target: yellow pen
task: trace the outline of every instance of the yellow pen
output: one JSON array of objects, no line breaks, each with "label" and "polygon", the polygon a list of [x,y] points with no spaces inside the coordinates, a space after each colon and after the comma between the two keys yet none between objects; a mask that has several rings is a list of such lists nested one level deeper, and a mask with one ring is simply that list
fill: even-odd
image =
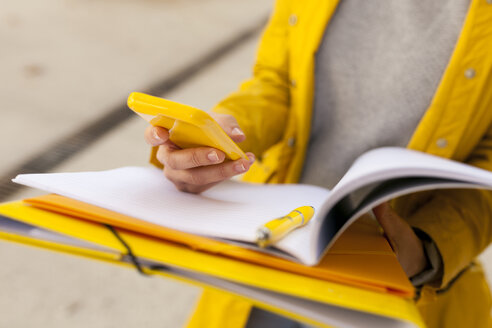
[{"label": "yellow pen", "polygon": [[259,228],[256,233],[256,242],[259,247],[264,248],[278,241],[290,232],[297,228],[302,226],[309,222],[309,220],[314,216],[314,208],[311,206],[303,206],[294,210],[287,215],[270,221]]}]

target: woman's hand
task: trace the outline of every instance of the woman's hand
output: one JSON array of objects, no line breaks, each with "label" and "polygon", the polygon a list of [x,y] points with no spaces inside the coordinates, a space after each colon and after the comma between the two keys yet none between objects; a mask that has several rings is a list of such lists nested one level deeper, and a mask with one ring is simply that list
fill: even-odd
[{"label": "woman's hand", "polygon": [[421,272],[427,267],[427,260],[421,240],[418,237],[408,223],[399,216],[391,207],[388,202],[386,202],[374,208],[373,211],[378,221],[382,227],[403,269],[409,278]]},{"label": "woman's hand", "polygon": [[[145,132],[145,138],[148,143],[153,146],[159,146],[156,159],[164,165],[164,175],[181,191],[193,193],[200,193],[220,182],[242,173],[246,172],[254,161],[255,157],[252,153],[246,153],[249,160],[241,159],[234,161],[224,162],[225,158],[225,154],[221,151],[217,149],[209,147],[202,147],[185,149],[181,149],[169,140],[169,134],[166,129],[159,127],[148,126]],[[238,123],[234,117],[230,115],[212,113],[211,115],[230,137],[233,141],[238,142],[244,141],[246,137],[239,127]]]}]

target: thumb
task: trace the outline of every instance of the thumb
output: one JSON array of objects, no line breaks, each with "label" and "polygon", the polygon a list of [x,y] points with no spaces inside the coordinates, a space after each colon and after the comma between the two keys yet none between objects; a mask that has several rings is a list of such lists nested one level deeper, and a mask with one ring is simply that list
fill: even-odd
[{"label": "thumb", "polygon": [[226,133],[232,140],[236,142],[240,142],[245,141],[246,137],[243,131],[241,130],[237,121],[232,115],[216,113],[211,113],[211,115]]}]

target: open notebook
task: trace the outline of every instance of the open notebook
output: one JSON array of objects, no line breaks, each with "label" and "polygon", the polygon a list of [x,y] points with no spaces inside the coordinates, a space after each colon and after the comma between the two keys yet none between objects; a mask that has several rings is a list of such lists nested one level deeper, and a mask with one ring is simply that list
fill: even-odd
[{"label": "open notebook", "polygon": [[13,181],[124,214],[140,220],[180,231],[233,242],[254,248],[255,232],[258,227],[271,219],[282,216],[299,206],[310,205],[315,208],[315,216],[305,227],[295,230],[274,246],[263,251],[309,265],[316,265],[324,253],[353,221],[379,203],[407,193],[438,188],[479,188],[492,189],[492,173],[484,170],[422,153],[400,148],[381,148],[365,153],[356,161],[332,191],[315,186],[303,185],[258,185],[227,181],[199,195],[188,194],[177,191],[158,169],[145,167],[128,167],[100,172],[60,173],[19,175]]}]

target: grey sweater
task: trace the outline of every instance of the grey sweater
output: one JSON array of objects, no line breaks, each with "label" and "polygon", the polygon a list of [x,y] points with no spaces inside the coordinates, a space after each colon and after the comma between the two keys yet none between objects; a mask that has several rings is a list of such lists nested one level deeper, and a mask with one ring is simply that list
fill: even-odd
[{"label": "grey sweater", "polygon": [[431,101],[454,48],[467,11],[469,0],[400,1],[366,0],[342,0],[326,31],[316,56],[314,107],[311,137],[301,182],[332,188],[339,180],[354,160],[364,152],[376,147],[389,146],[405,147]]},{"label": "grey sweater", "polygon": [[[467,11],[469,0],[446,0],[424,1],[342,0],[332,20],[327,28],[316,56],[314,104],[311,136],[301,182],[333,188],[356,158],[372,148],[386,146],[406,146],[412,134],[430,103],[452,53]],[[416,286],[439,280],[442,274],[442,261],[436,246],[424,232],[416,231],[423,243],[429,262],[428,268],[411,279]]]}]

